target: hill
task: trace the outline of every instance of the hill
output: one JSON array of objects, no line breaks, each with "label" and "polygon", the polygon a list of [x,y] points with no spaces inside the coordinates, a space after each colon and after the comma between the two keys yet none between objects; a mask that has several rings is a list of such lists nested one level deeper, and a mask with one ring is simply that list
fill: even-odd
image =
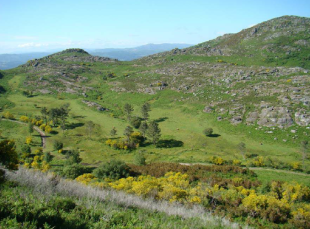
[{"label": "hill", "polygon": [[4,70],[14,68],[27,62],[28,60],[41,58],[45,56],[52,54],[43,52],[41,53],[33,53],[15,54],[0,54],[0,69]]},{"label": "hill", "polygon": [[[192,45],[186,44],[173,44],[167,43],[165,44],[149,44],[132,48],[117,48],[95,49],[91,49],[87,50],[91,55],[96,56],[113,58],[118,59],[122,61],[129,61],[143,57],[149,55],[155,54],[157,53],[171,50],[175,48],[186,48]],[[25,63],[30,60],[37,59],[53,54],[52,52],[42,52],[38,53],[34,52],[33,53],[11,54],[0,54],[0,70],[4,70],[14,68]]]},{"label": "hill", "polygon": [[175,44],[166,43],[162,44],[148,44],[132,48],[118,48],[103,49],[89,50],[89,53],[96,56],[101,56],[119,59],[119,60],[124,61],[129,61],[140,58],[146,56],[162,52],[171,50],[177,48],[181,48],[179,49],[190,47],[188,46],[192,46],[188,44]]},{"label": "hill", "polygon": [[[16,68],[0,72],[0,103],[2,119],[0,123],[2,145],[10,138],[16,141],[16,150],[24,167],[45,171],[50,170],[63,177],[76,180],[84,185],[93,185],[99,190],[109,188],[123,191],[149,198],[173,202],[177,201],[195,209],[196,204],[221,216],[226,215],[230,219],[265,228],[294,227],[307,228],[309,220],[309,175],[310,167],[308,142],[310,126],[310,81],[308,63],[303,60],[308,51],[309,18],[286,16],[267,21],[235,34],[226,35],[199,45],[183,49],[176,49],[131,61],[122,61],[106,57],[93,56],[83,49],[70,49],[28,62]],[[66,186],[72,183],[54,177],[51,182],[55,181],[54,190],[60,187],[58,181]],[[15,213],[8,210],[9,220],[14,219]],[[276,61],[263,60],[273,55]],[[286,45],[294,55],[286,54]],[[70,212],[64,216],[63,220],[72,216]],[[138,210],[138,217],[145,212]],[[70,199],[77,204],[74,196]],[[264,49],[266,45],[271,49]]]},{"label": "hill", "polygon": [[310,41],[309,33],[310,31],[310,19],[308,18],[293,16],[284,16],[264,22],[243,30],[235,34],[226,34],[217,38],[182,50],[175,49],[169,53],[161,54],[157,56],[163,56],[171,54],[178,55],[188,55],[210,57],[220,57],[224,60],[248,66],[252,65],[281,66],[300,67],[310,69],[309,61]]}]

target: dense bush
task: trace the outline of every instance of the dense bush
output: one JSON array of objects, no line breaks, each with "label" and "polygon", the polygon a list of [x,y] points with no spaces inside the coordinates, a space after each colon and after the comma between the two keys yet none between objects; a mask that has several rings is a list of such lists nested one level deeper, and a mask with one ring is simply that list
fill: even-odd
[{"label": "dense bush", "polygon": [[134,128],[138,129],[140,127],[141,123],[141,118],[139,117],[132,117],[131,116],[130,123]]},{"label": "dense bush", "polygon": [[59,174],[64,177],[67,178],[74,179],[81,175],[85,173],[87,173],[91,172],[91,168],[86,167],[79,164],[74,164],[66,166],[61,170],[63,171],[59,171]]},{"label": "dense bush", "polygon": [[203,133],[207,136],[208,136],[212,135],[213,131],[213,129],[211,128],[207,128],[205,129],[204,129]]},{"label": "dense bush", "polygon": [[[259,181],[255,180],[256,174],[248,169],[243,168],[235,166],[220,166],[212,165],[214,166],[196,165],[188,166],[175,163],[153,163],[143,166],[133,165],[129,165],[131,170],[133,174],[150,175],[158,178],[163,176],[169,172],[179,172],[188,174],[190,182],[197,181],[203,181],[207,182],[212,185],[218,184],[222,187],[226,187],[229,185],[236,185],[243,186],[247,188],[256,187],[260,185]],[[242,181],[236,182],[232,179],[228,179],[231,177],[235,177],[237,173],[239,177],[243,177]]]},{"label": "dense bush", "polygon": [[128,166],[122,161],[116,160],[112,160],[110,161],[105,163],[96,169],[93,172],[96,177],[100,179],[106,178],[117,179],[128,177],[130,174],[130,170]]}]

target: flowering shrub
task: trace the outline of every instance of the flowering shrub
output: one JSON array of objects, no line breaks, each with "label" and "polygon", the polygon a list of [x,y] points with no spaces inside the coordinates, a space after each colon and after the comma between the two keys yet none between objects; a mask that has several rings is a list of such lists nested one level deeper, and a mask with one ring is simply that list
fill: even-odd
[{"label": "flowering shrub", "polygon": [[20,121],[25,122],[29,122],[29,118],[26,116],[21,116],[20,119]]},{"label": "flowering shrub", "polygon": [[93,174],[89,173],[87,173],[82,175],[81,175],[76,178],[75,180],[86,185],[95,180],[96,178]]},{"label": "flowering shrub", "polygon": [[3,117],[7,119],[12,119],[10,120],[15,119],[15,116],[11,113],[8,111],[4,113],[3,116]]}]

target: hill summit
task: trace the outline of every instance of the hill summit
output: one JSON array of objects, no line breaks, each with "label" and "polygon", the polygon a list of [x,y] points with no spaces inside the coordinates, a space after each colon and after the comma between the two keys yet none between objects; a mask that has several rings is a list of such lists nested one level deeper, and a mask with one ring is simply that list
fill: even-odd
[{"label": "hill summit", "polygon": [[184,49],[175,49],[168,53],[162,53],[154,56],[177,55],[192,55],[196,56],[221,57],[234,61],[240,64],[259,65],[288,66],[296,66],[310,69],[310,35],[310,18],[291,16],[283,16],[255,25],[250,28],[245,29],[235,34],[226,34],[215,39]]}]

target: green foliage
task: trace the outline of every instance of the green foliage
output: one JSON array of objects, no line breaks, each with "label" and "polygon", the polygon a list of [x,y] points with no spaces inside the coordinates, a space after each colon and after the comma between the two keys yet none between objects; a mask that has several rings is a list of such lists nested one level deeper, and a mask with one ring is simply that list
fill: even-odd
[{"label": "green foliage", "polygon": [[130,123],[134,128],[138,129],[140,127],[141,123],[141,118],[137,117],[131,117],[130,119]]},{"label": "green foliage", "polygon": [[127,126],[125,129],[123,134],[127,137],[127,141],[129,142],[130,141],[130,137],[133,132],[134,132],[132,127],[131,126]]},{"label": "green foliage", "polygon": [[142,105],[141,110],[141,114],[144,120],[147,120],[149,117],[149,112],[151,111],[150,106],[150,104],[148,103],[146,103]]},{"label": "green foliage", "polygon": [[110,161],[105,163],[96,169],[93,172],[96,177],[100,179],[106,178],[115,179],[125,178],[129,176],[130,175],[130,171],[129,168],[125,162],[117,160],[112,160]]},{"label": "green foliage", "polygon": [[34,126],[33,123],[29,122],[28,125],[28,130],[30,134],[32,134],[34,130],[33,131]]},{"label": "green foliage", "polygon": [[140,151],[136,153],[134,160],[136,165],[145,165],[146,163],[146,159],[143,152],[141,151]]},{"label": "green foliage", "polygon": [[25,144],[23,144],[21,148],[21,152],[24,153],[31,154],[31,147],[29,145]]},{"label": "green foliage", "polygon": [[[1,185],[0,205],[0,228],[21,229],[25,228],[30,229],[44,228],[45,229],[56,229],[60,228],[73,229],[87,229],[91,228],[96,229],[136,228],[147,229],[152,224],[152,228],[165,229],[170,227],[178,229],[181,224],[185,228],[205,228],[205,222],[197,218],[183,218],[178,216],[168,215],[164,213],[156,212],[135,207],[124,207],[109,201],[102,201],[94,199],[86,198],[64,197],[60,194],[52,193],[45,195],[27,187],[16,185],[18,184],[6,182],[4,185]],[[212,229],[215,228],[219,229],[224,228],[215,224],[214,226],[209,223],[208,228]]]},{"label": "green foliage", "polygon": [[63,149],[63,143],[59,141],[54,141],[53,148],[54,146],[54,150],[58,150],[56,151]]},{"label": "green foliage", "polygon": [[203,135],[210,136],[211,136],[213,132],[213,129],[211,128],[207,128],[205,129],[204,129],[203,133],[205,134]]},{"label": "green foliage", "polygon": [[124,105],[124,112],[127,116],[128,120],[130,120],[131,115],[134,110],[132,106],[133,105],[131,105],[127,103]]},{"label": "green foliage", "polygon": [[156,144],[160,138],[161,134],[161,129],[159,127],[157,122],[153,121],[149,123],[147,130],[147,136],[151,138],[153,144]]},{"label": "green foliage", "polygon": [[115,136],[117,133],[117,131],[115,127],[114,126],[110,132],[110,135],[113,136]]},{"label": "green foliage", "polygon": [[53,157],[51,153],[49,152],[45,152],[44,155],[44,161],[46,161],[48,163],[52,161]]},{"label": "green foliage", "polygon": [[9,169],[17,169],[18,167],[18,156],[16,150],[15,142],[11,140],[2,140],[0,143],[0,164],[2,164],[4,166]]},{"label": "green foliage", "polygon": [[139,129],[141,132],[144,138],[145,138],[147,132],[148,126],[147,122],[142,122],[139,128]]},{"label": "green foliage", "polygon": [[57,172],[62,176],[66,178],[73,179],[77,178],[79,176],[85,174],[83,173],[87,173],[91,172],[91,169],[86,167],[79,164],[73,164],[71,165],[67,165],[61,170]]},{"label": "green foliage", "polygon": [[83,160],[80,157],[80,155],[78,151],[79,150],[69,150],[65,151],[65,152],[67,159],[67,163],[72,164],[79,163]]}]

